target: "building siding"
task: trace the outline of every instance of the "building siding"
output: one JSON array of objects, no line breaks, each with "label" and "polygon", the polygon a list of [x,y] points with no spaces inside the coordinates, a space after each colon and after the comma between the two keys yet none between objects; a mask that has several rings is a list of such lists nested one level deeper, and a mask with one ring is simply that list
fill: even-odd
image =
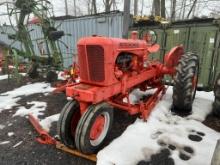
[{"label": "building siding", "polygon": [[[67,67],[72,64],[72,60],[73,56],[77,54],[77,50],[76,48],[77,42],[80,38],[93,35],[95,34],[98,35],[112,37],[122,37],[123,14],[123,13],[119,12],[115,12],[115,13],[104,14],[91,16],[87,16],[71,19],[59,21],[61,20],[59,20],[55,22],[55,26],[60,30],[64,31],[66,35],[61,38],[61,41],[67,45],[68,45],[68,50],[60,41],[59,46],[60,46],[64,61],[64,67]],[[43,35],[40,27],[36,25],[29,25],[28,28],[29,29],[33,45],[36,55],[40,55],[37,44],[37,39],[39,43],[39,40],[43,38]],[[10,45],[13,41],[8,39],[7,35],[1,33],[0,36],[0,40]],[[13,29],[9,26],[6,27],[2,27],[0,30],[1,32],[4,31],[7,33],[15,33]],[[12,46],[18,49],[21,49],[21,43],[17,42],[12,45]]]}]

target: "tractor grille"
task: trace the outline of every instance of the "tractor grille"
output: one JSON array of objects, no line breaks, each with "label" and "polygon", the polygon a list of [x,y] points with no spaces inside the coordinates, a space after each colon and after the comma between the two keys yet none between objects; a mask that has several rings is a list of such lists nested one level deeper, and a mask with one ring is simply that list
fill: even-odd
[{"label": "tractor grille", "polygon": [[79,45],[78,48],[78,54],[79,54],[78,58],[80,69],[80,75],[81,79],[88,80],[88,76],[87,65],[86,58],[87,60],[86,55],[85,46],[81,45]]},{"label": "tractor grille", "polygon": [[[97,45],[87,45],[86,47],[83,45],[79,45],[78,48],[78,52],[79,56],[78,57],[80,68],[80,75],[81,79],[88,81],[90,80],[91,81],[100,82],[104,81],[105,77],[104,72],[104,50],[101,46]],[[87,54],[87,58],[86,56]],[[88,59],[88,62],[87,61]],[[88,67],[87,65],[88,64]]]},{"label": "tractor grille", "polygon": [[95,81],[99,82],[104,81],[105,78],[104,73],[104,50],[101,46],[97,45],[88,45],[86,46],[87,52],[87,56],[88,60],[89,70],[90,79],[91,81]]}]

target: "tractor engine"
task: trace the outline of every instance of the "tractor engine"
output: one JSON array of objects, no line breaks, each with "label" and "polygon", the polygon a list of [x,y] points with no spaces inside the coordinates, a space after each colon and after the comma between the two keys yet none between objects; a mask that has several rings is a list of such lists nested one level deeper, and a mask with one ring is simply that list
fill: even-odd
[{"label": "tractor engine", "polygon": [[97,36],[92,36],[94,37],[89,37],[81,39],[78,43],[78,56],[80,72],[80,76],[81,82],[101,86],[108,86],[118,82],[124,75],[131,76],[137,74],[144,68],[144,62],[147,58],[147,43],[143,40],[139,40],[134,37],[128,40],[116,38],[109,38]]}]

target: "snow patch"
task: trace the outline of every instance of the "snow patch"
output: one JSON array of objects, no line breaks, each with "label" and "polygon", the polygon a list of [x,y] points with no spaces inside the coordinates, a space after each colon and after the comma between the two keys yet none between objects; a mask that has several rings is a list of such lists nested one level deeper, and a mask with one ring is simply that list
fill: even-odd
[{"label": "snow patch", "polygon": [[66,74],[62,71],[58,72],[58,80],[66,80],[67,79],[64,75]]},{"label": "snow patch", "polygon": [[27,104],[32,105],[34,106],[31,106],[28,110],[27,108],[22,106],[20,107],[19,108],[13,116],[13,117],[18,116],[19,116],[23,117],[29,115],[27,114],[31,114],[35,117],[37,117],[44,114],[43,111],[45,111],[46,107],[47,107],[47,103],[45,102],[34,101],[30,102],[27,102]]},{"label": "snow patch", "polygon": [[14,135],[14,132],[8,132],[8,136],[10,137]]},{"label": "snow patch", "polygon": [[0,75],[0,80],[3,80],[8,78],[8,75]]},{"label": "snow patch", "polygon": [[9,141],[2,141],[4,142],[0,142],[0,146],[1,145],[9,144],[11,142]]},{"label": "snow patch", "polygon": [[58,121],[60,114],[57,114],[47,117],[44,119],[40,121],[40,126],[41,124],[42,128],[49,132],[51,126],[53,122],[54,122]]},{"label": "snow patch", "polygon": [[0,130],[5,128],[5,125],[0,124]]},{"label": "snow patch", "polygon": [[15,148],[22,144],[24,142],[22,141],[19,142],[12,147]]},{"label": "snow patch", "polygon": [[[129,98],[129,100],[131,104],[134,104],[138,102],[138,100],[139,100],[145,96],[147,96],[153,94],[155,91],[155,89],[148,90],[145,92],[144,92],[139,89],[135,89],[130,93]],[[126,97],[125,99],[124,97],[123,102],[126,102],[127,104],[128,101]]]},{"label": "snow patch", "polygon": [[[0,75],[0,80],[8,79],[8,75]],[[20,75],[25,76],[26,76],[26,73],[19,73]],[[1,69],[0,71],[1,73]]]},{"label": "snow patch", "polygon": [[10,109],[14,106],[19,105],[16,102],[20,100],[22,96],[26,96],[38,93],[46,93],[50,92],[54,90],[55,89],[51,87],[49,83],[40,82],[42,83],[37,83],[29,84],[13,90],[0,94],[0,101],[1,99],[0,106],[0,112],[2,112],[4,110]]},{"label": "snow patch", "polygon": [[10,123],[9,122],[8,126],[12,126],[14,124]]},{"label": "snow patch", "polygon": [[26,73],[19,73],[20,75],[25,76],[28,74]]},{"label": "snow patch", "polygon": [[186,118],[191,119],[193,119],[201,122],[205,120],[206,116],[211,113],[212,109],[212,105],[214,100],[214,93],[212,92],[197,91],[197,92],[193,105],[192,114]]},{"label": "snow patch", "polygon": [[[214,99],[213,92],[197,92],[196,98],[193,107],[193,111],[190,116],[185,118],[181,117],[175,115],[170,112],[170,108],[172,103],[172,88],[169,88],[166,94],[161,101],[157,104],[147,121],[147,122],[138,119],[125,130],[121,136],[116,139],[106,147],[97,154],[97,165],[133,165],[137,163],[142,160],[149,160],[152,154],[158,153],[164,146],[161,145],[161,143],[167,146],[170,144],[175,146],[176,150],[171,152],[171,156],[174,160],[177,165],[183,165],[187,162],[180,159],[179,155],[183,150],[184,147],[190,147],[193,149],[194,153],[189,156],[191,156],[187,163],[189,165],[202,164],[207,165],[211,164],[212,157],[216,144],[216,143],[220,136],[220,133],[217,132],[207,127],[201,123],[207,115],[211,110],[211,105]],[[199,142],[193,141],[188,137],[191,135],[199,136],[202,140]],[[201,132],[204,133],[204,136],[200,135]],[[139,95],[138,93],[135,94]]]}]

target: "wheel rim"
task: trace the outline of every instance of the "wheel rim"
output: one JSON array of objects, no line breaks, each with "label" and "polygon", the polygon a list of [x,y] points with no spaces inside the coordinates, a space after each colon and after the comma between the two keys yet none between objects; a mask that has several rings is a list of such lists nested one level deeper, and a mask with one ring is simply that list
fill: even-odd
[{"label": "wheel rim", "polygon": [[92,146],[96,146],[100,144],[104,139],[108,131],[110,123],[110,117],[108,113],[106,112],[101,113],[99,116],[98,115],[94,122],[91,128],[90,133],[90,142]]},{"label": "wheel rim", "polygon": [[81,117],[80,112],[77,112],[76,114],[72,116],[71,123],[71,134],[74,138],[75,136],[75,134],[78,122],[79,122],[80,118]]}]

